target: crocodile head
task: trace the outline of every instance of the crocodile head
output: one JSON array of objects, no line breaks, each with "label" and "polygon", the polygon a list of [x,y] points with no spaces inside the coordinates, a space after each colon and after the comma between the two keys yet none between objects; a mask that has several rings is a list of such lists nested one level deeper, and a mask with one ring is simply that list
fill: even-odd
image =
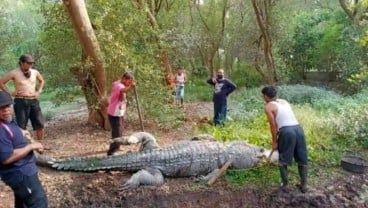
[{"label": "crocodile head", "polygon": [[273,155],[270,155],[272,151],[270,150],[266,150],[266,149],[262,152],[264,153],[260,156],[263,158],[270,161],[267,161],[273,164],[277,164],[278,162],[279,156],[278,151],[275,151],[271,154]]},{"label": "crocodile head", "polygon": [[241,141],[239,142],[235,142],[230,145],[227,150],[227,154],[229,155],[229,158],[232,162],[232,167],[240,169],[243,168],[248,168],[253,167],[260,164],[264,159],[265,155],[267,155],[266,151],[264,148],[248,144],[248,143]]}]

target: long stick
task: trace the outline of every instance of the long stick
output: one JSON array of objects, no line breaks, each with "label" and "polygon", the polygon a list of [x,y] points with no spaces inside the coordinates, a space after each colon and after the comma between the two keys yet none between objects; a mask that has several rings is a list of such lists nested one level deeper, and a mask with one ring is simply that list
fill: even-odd
[{"label": "long stick", "polygon": [[144,131],[144,127],[142,118],[140,106],[137,92],[136,87],[135,85],[134,87],[134,92],[137,105],[138,113],[140,122],[141,130],[142,131]]},{"label": "long stick", "polygon": [[222,167],[216,175],[214,176],[208,181],[208,185],[210,186],[225,172],[231,164],[232,163],[231,161],[227,161]]}]

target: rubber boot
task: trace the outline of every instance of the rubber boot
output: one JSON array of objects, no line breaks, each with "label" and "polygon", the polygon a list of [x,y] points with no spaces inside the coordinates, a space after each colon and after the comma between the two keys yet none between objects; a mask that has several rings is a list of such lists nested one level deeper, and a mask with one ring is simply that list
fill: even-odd
[{"label": "rubber boot", "polygon": [[300,178],[300,185],[298,185],[298,187],[302,193],[306,193],[307,191],[307,180],[308,170],[308,166],[304,165],[298,165],[298,170]]},{"label": "rubber boot", "polygon": [[182,97],[180,100],[181,107],[183,108],[184,106],[184,99]]},{"label": "rubber boot", "polygon": [[280,173],[280,174],[282,182],[282,187],[286,187],[288,184],[288,172],[287,167],[286,165],[282,165],[279,167]]}]

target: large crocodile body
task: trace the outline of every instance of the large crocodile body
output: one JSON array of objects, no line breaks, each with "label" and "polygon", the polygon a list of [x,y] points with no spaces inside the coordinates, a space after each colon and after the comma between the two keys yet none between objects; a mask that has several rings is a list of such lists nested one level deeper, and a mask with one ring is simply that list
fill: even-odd
[{"label": "large crocodile body", "polygon": [[249,168],[258,165],[264,156],[268,154],[264,149],[241,141],[225,143],[208,140],[183,141],[168,147],[158,148],[153,136],[145,132],[138,132],[129,137],[116,138],[116,142],[125,145],[135,143],[142,143],[141,151],[137,152],[131,152],[124,154],[110,156],[94,157],[76,157],[60,160],[52,160],[47,162],[53,167],[59,170],[88,171],[107,170],[111,169],[137,172],[126,183],[122,189],[137,187],[141,184],[151,185],[163,183],[163,176],[174,177],[183,177],[204,175],[208,174],[209,177],[227,162],[231,161],[231,168]]}]

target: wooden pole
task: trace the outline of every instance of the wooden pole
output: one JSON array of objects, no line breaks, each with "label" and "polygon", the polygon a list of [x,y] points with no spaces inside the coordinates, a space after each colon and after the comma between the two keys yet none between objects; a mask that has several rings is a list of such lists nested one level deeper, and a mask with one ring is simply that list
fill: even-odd
[{"label": "wooden pole", "polygon": [[228,169],[232,162],[231,161],[227,161],[222,167],[217,174],[210,179],[207,184],[210,186],[226,171]]},{"label": "wooden pole", "polygon": [[144,132],[144,128],[143,121],[141,113],[140,105],[137,92],[136,87],[135,85],[134,88],[134,92],[137,105],[138,113],[140,122],[141,130],[142,131]]}]

